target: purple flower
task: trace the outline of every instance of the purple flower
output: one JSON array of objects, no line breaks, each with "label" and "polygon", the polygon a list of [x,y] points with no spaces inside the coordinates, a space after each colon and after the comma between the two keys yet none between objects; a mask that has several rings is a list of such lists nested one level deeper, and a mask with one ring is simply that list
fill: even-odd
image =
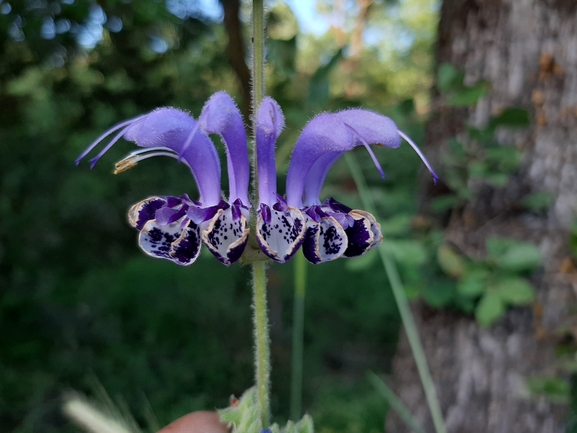
[{"label": "purple flower", "polygon": [[[230,96],[224,92],[218,92],[207,101],[197,121],[184,112],[174,108],[163,108],[116,125],[99,137],[77,159],[76,164],[112,133],[117,133],[100,153],[90,160],[91,168],[121,137],[142,147],[117,163],[115,174],[133,167],[140,161],[155,156],[169,156],[188,165],[199,188],[199,198],[193,201],[186,194],[180,197],[150,197],[134,205],[129,212],[129,221],[139,232],[139,245],[149,255],[170,260],[180,265],[189,265],[195,261],[203,243],[226,266],[239,260],[247,244],[249,233],[248,221],[250,205],[248,197],[249,167],[246,135],[240,112]],[[405,138],[420,156],[436,179],[434,172],[415,144],[401,132],[389,118],[366,110],[354,109],[331,114],[327,113],[317,116],[305,126],[295,146],[287,177],[286,200],[276,192],[275,144],[284,126],[284,118],[281,108],[272,98],[264,98],[256,115],[256,142],[259,204],[256,214],[256,237],[263,252],[273,260],[282,263],[288,261],[302,245],[305,257],[312,263],[321,263],[339,258],[360,256],[378,244],[382,238],[379,224],[369,212],[351,209],[331,198],[321,203],[319,195],[329,169],[341,155],[359,145],[366,146],[380,172],[384,175],[369,145],[376,144],[394,148],[399,146],[401,137]],[[221,190],[221,170],[217,152],[208,134],[219,134],[226,148],[229,179],[229,197],[224,201]]]},{"label": "purple flower", "polygon": [[[148,255],[171,260],[180,265],[190,265],[197,259],[202,241],[223,264],[229,265],[239,260],[247,243],[249,231],[247,222],[249,205],[248,195],[249,169],[246,135],[240,112],[230,96],[224,92],[218,92],[207,101],[197,122],[185,112],[172,108],[160,108],[148,114],[124,122],[110,129],[92,143],[77,159],[77,164],[99,143],[113,133],[118,132],[105,148],[90,161],[92,167],[112,145],[122,137],[144,148],[133,152],[117,164],[115,173],[124,171],[136,165],[139,161],[156,156],[170,156],[188,165],[198,186],[200,197],[195,201],[184,195],[180,197],[151,197],[136,204],[129,210],[129,221],[139,232],[139,245]],[[229,182],[229,196],[227,201],[222,199],[221,184],[221,170],[218,155],[208,134],[217,134],[221,136],[227,151]]]},{"label": "purple flower", "polygon": [[284,116],[278,104],[272,98],[266,97],[261,103],[256,118],[256,140],[258,176],[258,192],[260,204],[257,214],[257,239],[262,250],[268,257],[280,263],[286,262],[298,251],[304,240],[306,229],[306,218],[298,208],[288,206],[286,201],[277,193],[276,184],[275,147],[276,141],[284,126]]},{"label": "purple flower", "polygon": [[[380,227],[374,216],[364,210],[354,210],[331,198],[321,203],[319,195],[329,170],[339,157],[361,144],[366,147],[383,178],[384,174],[370,147],[373,144],[395,148],[400,145],[401,137],[405,138],[420,156],[436,180],[437,176],[417,146],[403,133],[399,131],[392,120],[382,115],[367,110],[352,109],[334,113],[325,113],[317,116],[306,125],[294,147],[286,182],[286,201],[276,194],[276,184],[271,181],[274,163],[272,146],[284,123],[278,105],[268,97],[263,102],[257,116],[257,150],[259,157],[259,175],[263,169],[267,174],[259,182],[259,194],[267,200],[261,202],[257,224],[259,242],[264,253],[276,261],[283,262],[289,259],[302,244],[305,257],[312,263],[316,264],[334,260],[340,257],[355,257],[363,254],[380,243],[382,239]],[[279,249],[270,248],[271,244]]]}]

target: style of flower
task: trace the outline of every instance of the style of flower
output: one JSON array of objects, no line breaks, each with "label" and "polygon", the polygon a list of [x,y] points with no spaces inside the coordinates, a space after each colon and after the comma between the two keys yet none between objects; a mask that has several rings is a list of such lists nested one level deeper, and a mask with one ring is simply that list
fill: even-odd
[{"label": "style of flower", "polygon": [[[141,161],[156,156],[169,156],[188,165],[198,186],[199,199],[193,200],[186,196],[152,196],[136,204],[129,210],[129,223],[139,231],[139,246],[149,255],[170,260],[180,265],[190,265],[198,258],[202,242],[225,265],[233,264],[241,258],[248,241],[250,209],[248,190],[250,173],[246,135],[240,112],[231,97],[224,92],[217,92],[206,103],[197,121],[185,112],[174,108],[162,108],[118,124],[96,139],[77,159],[77,164],[109,135],[116,134],[100,153],[90,160],[91,168],[121,137],[141,147],[116,164],[115,174],[131,168]],[[256,210],[256,237],[262,252],[276,262],[285,263],[302,247],[304,255],[311,263],[318,264],[339,258],[360,256],[381,242],[382,237],[379,223],[371,214],[362,210],[354,210],[331,198],[321,202],[319,196],[328,171],[341,155],[359,145],[366,146],[383,178],[383,172],[370,148],[371,144],[398,147],[402,136],[413,147],[436,179],[437,177],[418,147],[385,116],[367,110],[355,109],[318,115],[306,125],[295,145],[287,176],[286,199],[276,192],[275,144],[284,126],[284,117],[280,106],[268,96],[261,103],[256,116],[256,144],[259,206]],[[229,200],[222,198],[220,161],[209,134],[219,134],[226,148],[229,179]]]}]

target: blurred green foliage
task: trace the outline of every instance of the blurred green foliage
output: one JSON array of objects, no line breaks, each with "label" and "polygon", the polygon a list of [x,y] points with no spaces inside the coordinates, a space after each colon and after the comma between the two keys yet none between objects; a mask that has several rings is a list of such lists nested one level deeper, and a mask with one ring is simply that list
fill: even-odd
[{"label": "blurred green foliage", "polygon": [[453,305],[468,313],[474,313],[478,322],[482,325],[489,326],[502,317],[509,306],[528,305],[534,300],[534,288],[524,276],[538,268],[541,262],[541,258],[538,250],[534,245],[509,239],[497,238],[490,238],[486,240],[487,258],[471,260],[444,243],[438,246],[437,253],[437,259],[440,267],[446,275],[457,282],[446,284],[447,290],[442,295],[436,294],[428,297],[429,303],[441,306]]},{"label": "blurred green foliage", "polygon": [[[440,211],[453,208],[461,208],[477,194],[480,185],[485,184],[497,188],[504,188],[513,176],[519,173],[521,161],[521,150],[515,146],[501,144],[497,137],[498,128],[512,130],[529,127],[529,113],[523,108],[507,108],[497,115],[490,118],[486,125],[479,127],[465,125],[463,133],[458,136],[450,138],[447,143],[448,152],[443,155],[443,161],[446,166],[445,180],[453,193],[438,198],[433,204],[433,210]],[[452,64],[444,63],[438,67],[437,86],[444,99],[444,105],[451,107],[473,107],[488,91],[490,84],[485,82],[479,82],[472,85],[464,85],[464,73],[455,69]],[[536,192],[522,197],[522,205],[528,209],[538,211],[549,206],[550,196],[542,192]]]},{"label": "blurred green foliage", "polygon": [[[230,393],[239,394],[253,384],[250,294],[247,286],[248,270],[238,265],[226,270],[205,251],[194,267],[182,268],[144,256],[135,245],[136,233],[126,224],[125,209],[149,195],[195,195],[196,188],[187,168],[168,159],[147,161],[124,175],[111,176],[113,164],[132,149],[127,143],[116,145],[91,172],[85,163],[77,169],[72,162],[88,144],[111,125],[161,106],[174,105],[197,115],[205,101],[215,90],[225,90],[238,99],[240,92],[226,54],[227,36],[220,19],[204,16],[194,2],[56,0],[0,2],[0,329],[0,430],[22,433],[74,431],[60,413],[61,395],[70,388],[91,394],[95,381],[127,406],[142,425],[151,411],[162,425],[191,410],[226,407]],[[331,31],[321,36],[302,35],[289,8],[271,9],[268,68],[269,93],[283,105],[288,125],[279,142],[279,170],[285,172],[292,145],[305,122],[318,111],[361,105],[389,115],[417,141],[421,143],[431,77],[436,8],[433,1],[407,0],[395,4],[376,2],[371,13],[372,29],[393,28],[411,36],[402,47],[380,36],[353,59]],[[381,431],[386,406],[363,379],[366,368],[389,371],[399,327],[396,309],[381,268],[369,256],[355,269],[355,261],[311,267],[305,328],[305,406],[316,418],[319,431]],[[398,149],[379,152],[387,177],[383,183],[368,156],[360,153],[369,183],[378,202],[399,261],[414,270],[415,257],[410,251],[421,247],[410,239],[407,222],[415,211],[416,171],[420,161],[407,145]],[[273,410],[281,419],[288,416],[292,267],[272,265],[269,274],[273,345]],[[354,207],[360,203],[344,164],[335,165],[325,192]]]},{"label": "blurred green foliage", "polygon": [[[539,267],[541,261],[538,249],[532,244],[509,239],[493,238],[486,239],[486,255],[478,253],[476,257],[468,257],[455,246],[445,240],[443,232],[426,220],[414,234],[416,238],[412,242],[412,251],[405,246],[406,256],[413,258],[413,266],[422,266],[422,272],[411,278],[407,272],[408,290],[410,296],[421,296],[432,308],[448,308],[464,313],[474,315],[479,324],[489,326],[504,316],[509,307],[530,304],[534,299],[534,288],[526,278]],[[448,187],[450,192],[433,200],[432,207],[433,212],[459,213],[472,201],[477,198],[483,186],[488,185],[495,189],[505,188],[520,169],[521,150],[515,146],[501,144],[498,139],[498,130],[505,129],[509,131],[529,127],[529,112],[520,108],[507,108],[497,115],[490,118],[484,126],[476,127],[466,123],[458,135],[447,140],[446,152],[440,154],[445,166],[441,177]],[[437,72],[437,87],[442,97],[442,107],[465,107],[473,108],[489,89],[491,83],[481,82],[470,85],[464,84],[465,74],[449,63],[441,63]],[[550,201],[550,195],[540,192],[523,195],[521,202],[525,209],[532,211],[540,211],[547,207]]]}]

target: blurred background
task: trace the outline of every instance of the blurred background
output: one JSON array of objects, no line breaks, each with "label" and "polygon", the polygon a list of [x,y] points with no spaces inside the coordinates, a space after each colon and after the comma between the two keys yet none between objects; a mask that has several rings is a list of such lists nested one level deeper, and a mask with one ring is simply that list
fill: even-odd
[{"label": "blurred background", "polygon": [[[375,150],[387,176],[383,182],[365,151],[353,152],[367,180],[391,254],[398,265],[414,308],[450,431],[541,431],[563,431],[574,426],[574,297],[577,245],[576,206],[577,68],[577,6],[573,0],[546,2],[427,0],[296,0],[268,2],[267,92],[281,104],[288,123],[277,148],[281,192],[292,148],[302,126],[318,112],[361,106],[388,115],[429,154],[442,179],[435,187],[410,147]],[[60,413],[63,394],[73,389],[93,396],[103,387],[115,402],[128,409],[143,428],[161,426],[192,410],[221,408],[253,384],[249,270],[238,265],[225,269],[206,250],[192,267],[184,268],[145,256],[136,245],[136,232],[127,225],[126,209],[150,195],[196,195],[196,186],[187,168],[170,159],[146,161],[127,173],[112,176],[113,164],[134,148],[130,143],[119,142],[91,172],[86,161],[76,168],[74,160],[88,144],[113,124],[163,106],[176,106],[197,116],[210,94],[223,89],[233,96],[249,122],[250,3],[237,0],[21,0],[0,2],[0,430],[14,433],[76,431]],[[303,403],[319,432],[355,431],[374,432],[387,431],[405,431],[365,377],[367,370],[393,377],[392,385],[422,424],[431,425],[391,291],[374,251],[359,259],[308,267],[305,323]],[[294,264],[269,267],[273,371],[273,412],[277,421],[288,419]],[[322,193],[360,209],[358,193],[344,161],[337,162]]]}]

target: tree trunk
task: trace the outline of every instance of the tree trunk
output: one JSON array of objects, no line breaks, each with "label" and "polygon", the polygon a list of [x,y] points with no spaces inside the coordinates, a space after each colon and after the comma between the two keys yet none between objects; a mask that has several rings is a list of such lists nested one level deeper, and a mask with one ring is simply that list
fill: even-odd
[{"label": "tree trunk", "polygon": [[[426,154],[437,155],[442,152],[446,139],[457,135],[466,122],[479,126],[485,124],[491,116],[508,107],[525,107],[531,112],[532,126],[522,133],[499,132],[501,140],[523,149],[523,171],[503,190],[487,188],[475,197],[458,218],[452,218],[445,232],[446,237],[467,253],[478,257],[487,236],[511,237],[532,242],[539,246],[543,257],[543,272],[533,279],[537,289],[537,299],[532,307],[511,309],[494,327],[482,328],[471,318],[432,309],[418,302],[413,307],[449,433],[561,432],[565,430],[567,406],[529,395],[525,379],[532,376],[555,375],[555,347],[558,342],[560,327],[570,320],[567,306],[574,301],[576,287],[567,273],[561,271],[561,264],[567,256],[568,227],[577,214],[577,3],[573,0],[445,0],[442,6],[437,57],[439,62],[449,62],[466,73],[465,82],[469,84],[482,80],[491,82],[491,90],[472,110],[444,108],[436,110],[427,128]],[[394,366],[394,389],[428,433],[434,430],[407,340],[402,337]],[[547,215],[531,215],[512,206],[527,190],[549,192],[554,200]],[[387,421],[387,432],[404,432],[408,429],[393,414]],[[433,107],[440,107],[440,97],[435,97]]]}]

